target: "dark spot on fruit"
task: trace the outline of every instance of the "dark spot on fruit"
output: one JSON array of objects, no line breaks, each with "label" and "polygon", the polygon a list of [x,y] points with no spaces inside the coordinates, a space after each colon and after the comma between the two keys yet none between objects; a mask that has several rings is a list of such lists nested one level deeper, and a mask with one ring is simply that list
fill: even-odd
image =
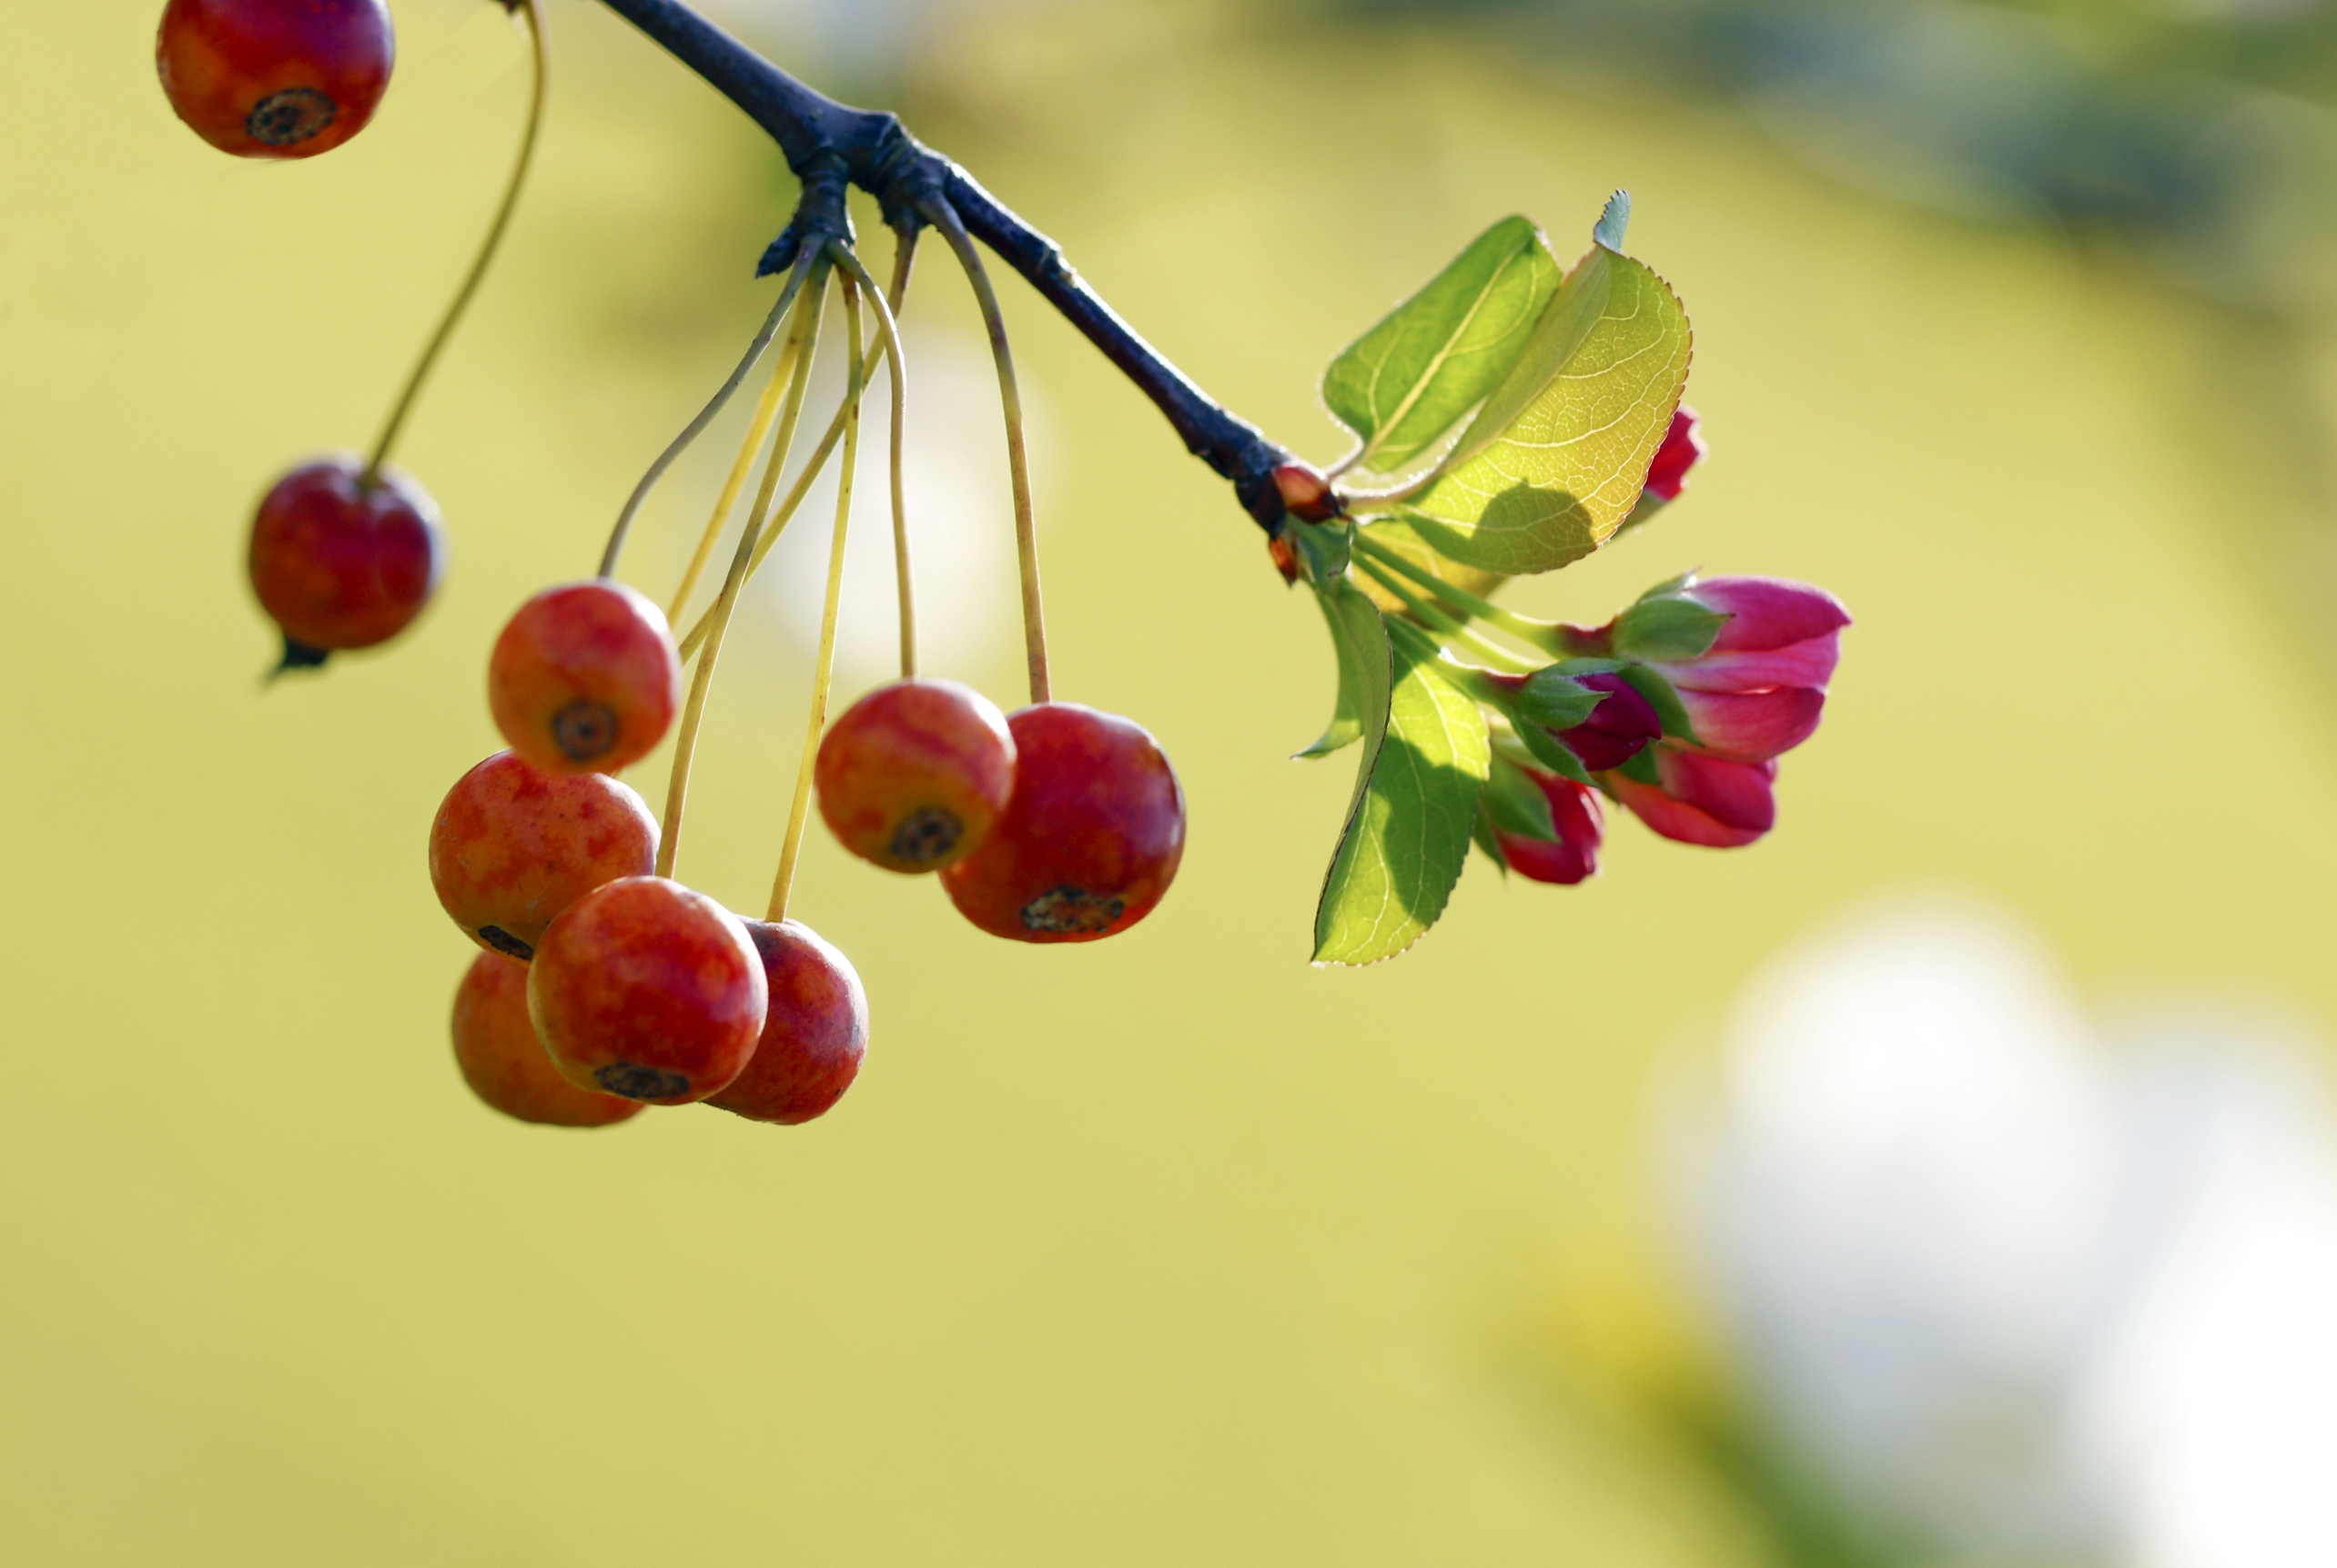
[{"label": "dark spot on fruit", "polygon": [[569,703],[553,717],[551,727],[553,738],[564,754],[576,762],[588,762],[611,751],[617,742],[618,723],[616,714],[606,705],[585,699],[579,699]]},{"label": "dark spot on fruit", "polygon": [[629,1062],[621,1061],[602,1067],[593,1072],[594,1080],[607,1092],[623,1098],[639,1100],[667,1098],[686,1093],[690,1087],[689,1079],[683,1075]]},{"label": "dark spot on fruit", "polygon": [[480,939],[497,951],[523,962],[531,961],[534,950],[530,944],[492,925],[479,927],[477,934]]},{"label": "dark spot on fruit", "polygon": [[1091,935],[1104,933],[1126,908],[1122,899],[1092,895],[1077,887],[1059,886],[1032,900],[1019,911],[1026,928],[1051,933]]},{"label": "dark spot on fruit", "polygon": [[260,100],[247,117],[246,129],[255,139],[270,146],[289,147],[309,139],[328,127],[337,116],[338,106],[329,96],[313,87],[295,87],[278,92]]},{"label": "dark spot on fruit", "polygon": [[963,835],[963,824],[957,815],[940,806],[926,806],[913,813],[901,822],[891,842],[891,852],[897,859],[923,865],[939,860],[955,847]]}]

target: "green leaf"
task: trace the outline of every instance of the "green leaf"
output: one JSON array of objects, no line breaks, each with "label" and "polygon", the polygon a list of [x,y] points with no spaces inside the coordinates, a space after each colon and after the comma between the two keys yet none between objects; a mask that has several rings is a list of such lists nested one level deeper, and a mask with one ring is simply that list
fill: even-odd
[{"label": "green leaf", "polygon": [[1562,270],[1531,220],[1512,216],[1492,226],[1430,282],[1335,359],[1322,379],[1322,396],[1331,413],[1363,442],[1358,461],[1371,471],[1391,472],[1428,450],[1484,398],[1522,352],[1561,279]]},{"label": "green leaf", "polygon": [[1616,619],[1612,642],[1615,651],[1637,660],[1680,661],[1698,658],[1709,652],[1721,630],[1732,617],[1677,593],[1640,599]]},{"label": "green leaf", "polygon": [[1497,751],[1492,754],[1482,802],[1482,811],[1499,831],[1543,842],[1555,842],[1558,836],[1549,799],[1525,772]]},{"label": "green leaf", "polygon": [[1317,914],[1315,963],[1361,965],[1392,956],[1409,947],[1441,915],[1465,862],[1491,755],[1484,716],[1475,702],[1442,674],[1430,640],[1408,635],[1391,638],[1392,682],[1383,733],[1367,727],[1357,792],[1329,870]]},{"label": "green leaf", "polygon": [[1434,550],[1462,563],[1510,575],[1551,570],[1592,552],[1613,537],[1638,502],[1646,471],[1667,430],[1687,377],[1692,348],[1689,320],[1664,280],[1641,264],[1596,246],[1556,294],[1515,369],[1492,392],[1428,489],[1401,505],[1402,514]]},{"label": "green leaf", "polygon": [[1664,676],[1644,665],[1631,663],[1621,671],[1622,677],[1644,695],[1654,710],[1665,735],[1699,744],[1691,721],[1673,685]]},{"label": "green leaf", "polygon": [[1338,686],[1334,716],[1321,737],[1294,757],[1324,758],[1363,736],[1368,726],[1375,732],[1384,726],[1391,677],[1388,637],[1379,612],[1367,598],[1344,582],[1333,581],[1328,588],[1318,591],[1317,597],[1330,628],[1338,665]]},{"label": "green leaf", "polygon": [[1532,724],[1555,731],[1567,730],[1585,722],[1606,693],[1590,689],[1567,674],[1553,669],[1543,669],[1528,677],[1515,702],[1519,717]]},{"label": "green leaf", "polygon": [[1622,251],[1632,207],[1629,192],[1625,189],[1617,189],[1611,194],[1593,229],[1593,238],[1595,244],[1618,253]]}]

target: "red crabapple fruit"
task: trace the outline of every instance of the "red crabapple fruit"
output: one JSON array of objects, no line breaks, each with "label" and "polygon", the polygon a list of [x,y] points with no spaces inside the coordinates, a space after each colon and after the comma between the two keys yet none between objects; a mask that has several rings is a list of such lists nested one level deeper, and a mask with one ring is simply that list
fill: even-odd
[{"label": "red crabapple fruit", "polygon": [[457,990],[452,1018],[452,1039],[457,1064],[468,1086],[488,1107],[522,1121],[562,1127],[597,1128],[627,1119],[643,1108],[640,1102],[575,1087],[560,1075],[538,1038],[527,1011],[527,966],[490,951],[477,954]]},{"label": "red crabapple fruit", "polygon": [[584,895],[554,919],[537,945],[528,980],[529,1011],[551,1059],[569,1083],[654,1104],[683,1104],[705,1098],[735,1079],[754,1052],[767,1017],[768,991],[764,965],[742,922],[711,899],[671,880],[652,875],[622,878]]},{"label": "red crabapple fruit", "polygon": [[515,754],[540,768],[558,773],[616,772],[649,753],[663,736],[682,702],[682,664],[663,612],[638,592],[612,579],[602,578],[548,589],[524,603],[506,625],[490,654],[489,699],[493,719]]},{"label": "red crabapple fruit", "polygon": [[432,825],[429,845],[430,875],[441,904],[452,919],[484,947],[526,961],[550,922],[583,895],[621,877],[646,875],[653,869],[659,836],[657,821],[633,789],[606,774],[548,774],[503,750],[467,771],[445,797]]},{"label": "red crabapple fruit", "polygon": [[832,723],[818,750],[814,775],[822,817],[846,850],[880,866],[907,874],[936,871],[976,850],[1006,809],[1014,786],[1016,750],[1007,722],[995,704],[969,687],[947,680],[905,679],[875,688]]},{"label": "red crabapple fruit", "polygon": [[157,65],[166,94],[178,116],[211,145],[229,153],[256,158],[301,158],[329,150],[354,137],[370,119],[388,85],[394,60],[392,20],[383,0],[167,0],[157,37]]},{"label": "red crabapple fruit", "polygon": [[807,1122],[830,1109],[856,1078],[869,1035],[865,994],[855,971],[843,954],[797,921],[775,922],[746,921],[745,926],[765,971],[769,1005],[760,1040],[742,1074],[705,1103],[754,1120],[786,1125]]},{"label": "red crabapple fruit", "polygon": [[263,608],[288,638],[288,663],[320,663],[325,652],[369,647],[390,639],[410,623],[429,601],[442,572],[444,548],[437,508],[418,484],[396,469],[385,468],[369,479],[360,458],[340,454],[307,463],[283,477],[264,498],[255,517],[248,553],[249,580]]},{"label": "red crabapple fruit", "polygon": [[1006,814],[978,849],[941,874],[943,885],[959,911],[980,928],[998,936],[1032,943],[1087,942],[1123,931],[1147,916],[1168,889],[1182,855],[1185,823],[1183,797],[1174,771],[1152,735],[1132,721],[1073,703],[1052,703],[1022,709],[1007,721],[1017,747],[1016,785]]}]

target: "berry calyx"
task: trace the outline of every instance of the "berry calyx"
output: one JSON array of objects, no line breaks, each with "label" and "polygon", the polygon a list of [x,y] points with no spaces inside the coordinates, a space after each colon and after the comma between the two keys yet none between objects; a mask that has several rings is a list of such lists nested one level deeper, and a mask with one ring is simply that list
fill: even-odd
[{"label": "berry calyx", "polygon": [[437,508],[426,492],[406,474],[389,467],[369,475],[360,458],[338,453],[298,467],[273,486],[256,511],[247,567],[258,601],[288,639],[287,668],[322,663],[325,652],[371,647],[402,632],[428,603],[443,572],[444,542]]},{"label": "berry calyx", "polygon": [[606,774],[549,774],[506,751],[496,753],[467,772],[444,798],[430,832],[429,860],[432,885],[449,916],[483,947],[526,961],[551,920],[586,893],[619,878],[650,873],[660,835],[657,822],[635,791]]},{"label": "berry calyx", "polygon": [[865,993],[855,970],[844,955],[797,921],[744,922],[765,972],[769,1005],[758,1044],[742,1074],[705,1103],[751,1119],[789,1126],[809,1121],[832,1108],[855,1080],[864,1057],[869,1031]]},{"label": "berry calyx", "polygon": [[468,1087],[490,1108],[522,1121],[561,1127],[592,1128],[626,1120],[643,1108],[640,1102],[575,1087],[560,1075],[539,1040],[527,1009],[527,966],[491,951],[478,954],[457,988],[451,1030],[456,1062]]},{"label": "berry calyx", "polygon": [[985,696],[954,681],[912,678],[881,686],[865,695],[832,724],[816,752],[814,781],[821,816],[847,851],[875,865],[903,873],[936,872],[977,849],[1007,807],[1016,782],[1016,747],[1005,716]]},{"label": "berry calyx", "polygon": [[754,1052],[766,1019],[768,993],[764,966],[742,923],[713,900],[669,879],[652,875],[622,878],[586,895],[554,919],[537,946],[527,980],[530,1014],[553,1065],[571,1084],[649,1103],[679,1105],[705,1098],[735,1079]]},{"label": "berry calyx", "polygon": [[1016,786],[1007,811],[979,849],[942,872],[942,883],[955,905],[972,923],[994,935],[1032,943],[1087,942],[1124,931],[1148,914],[1168,889],[1181,858],[1185,827],[1183,797],[1174,770],[1153,737],[1133,721],[1074,703],[1050,702],[1020,710],[1007,720],[1017,749]]},{"label": "berry calyx", "polygon": [[157,66],[164,89],[179,117],[212,146],[239,157],[298,159],[329,150],[351,138],[369,121],[388,85],[395,54],[391,18],[383,0],[167,0],[157,38]]},{"label": "berry calyx", "polygon": [[548,589],[524,603],[501,632],[490,656],[489,699],[494,721],[515,754],[539,768],[558,773],[616,772],[652,751],[669,728],[683,698],[682,665],[663,612],[638,592],[612,579],[602,578]]}]

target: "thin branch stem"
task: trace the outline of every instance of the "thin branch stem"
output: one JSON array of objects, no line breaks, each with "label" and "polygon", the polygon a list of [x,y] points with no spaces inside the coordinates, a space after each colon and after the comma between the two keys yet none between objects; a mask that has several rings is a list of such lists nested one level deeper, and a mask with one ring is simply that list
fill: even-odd
[{"label": "thin branch stem", "polygon": [[760,396],[744,439],[667,612],[669,624],[678,623],[711,556],[713,548],[760,454],[794,369],[799,345],[792,334],[774,364],[773,372]]},{"label": "thin branch stem", "polygon": [[[774,924],[784,920],[798,861],[812,794],[815,759],[825,729],[832,683],[847,534],[857,457],[860,404],[866,371],[857,278],[865,279],[865,273],[855,265],[845,269],[842,286],[847,329],[847,379],[842,459],[818,651],[805,739],[767,918]],[[883,301],[871,284],[868,298],[882,310]],[[898,386],[898,352],[893,357]]]},{"label": "thin branch stem", "polygon": [[946,201],[933,201],[925,207],[926,216],[938,227],[958,258],[980,305],[995,360],[1006,427],[1013,496],[1030,695],[1034,705],[1051,701],[1048,661],[1034,513],[1025,440],[1024,415],[1002,310],[979,255],[956,211]]},{"label": "thin branch stem", "polygon": [[[756,534],[750,518],[714,607],[709,611],[710,628],[697,663],[678,733],[655,867],[658,875],[671,876],[677,854],[696,741],[720,649]],[[791,406],[770,460],[770,470],[774,472],[784,461],[803,386],[812,359],[819,317],[824,309],[826,280],[825,265],[812,258],[810,288],[804,290],[790,338],[803,344],[790,396]]]},{"label": "thin branch stem", "polygon": [[541,0],[523,0],[520,7],[529,37],[531,76],[529,105],[518,151],[508,181],[480,248],[446,310],[415,365],[387,419],[363,475],[369,482],[387,462],[425,382],[483,280],[509,226],[531,167],[542,125],[549,74],[549,41]]},{"label": "thin branch stem", "polygon": [[739,362],[712,399],[651,465],[624,503],[603,552],[598,575],[612,577],[632,522],[648,493],[670,466],[720,412],[771,341],[817,257],[808,249],[796,261],[770,311]]},{"label": "thin branch stem", "polygon": [[[883,339],[882,351],[890,364],[891,402],[889,448],[892,516],[895,562],[901,678],[913,680],[917,672],[915,592],[906,516],[904,446],[906,410],[905,367],[895,314],[871,275],[847,246],[831,242],[830,254],[839,266],[865,290]],[[845,483],[850,482],[854,430],[848,427],[845,436]],[[906,284],[902,262],[910,255],[905,245],[895,256],[896,281]]]},{"label": "thin branch stem", "polygon": [[[807,191],[837,177],[875,196],[894,228],[916,228],[925,202],[945,199],[970,233],[1022,277],[1158,406],[1189,450],[1233,484],[1239,501],[1270,531],[1285,513],[1271,472],[1290,458],[1289,452],[1216,402],[1135,331],[1067,263],[1058,247],[992,197],[963,169],[917,143],[893,115],[851,108],[815,92],[706,21],[680,0],[602,0],[734,104],[774,138]],[[767,261],[774,269],[794,261],[808,235],[824,240],[842,234],[841,202],[824,190],[825,209],[807,223],[802,210]]]}]

